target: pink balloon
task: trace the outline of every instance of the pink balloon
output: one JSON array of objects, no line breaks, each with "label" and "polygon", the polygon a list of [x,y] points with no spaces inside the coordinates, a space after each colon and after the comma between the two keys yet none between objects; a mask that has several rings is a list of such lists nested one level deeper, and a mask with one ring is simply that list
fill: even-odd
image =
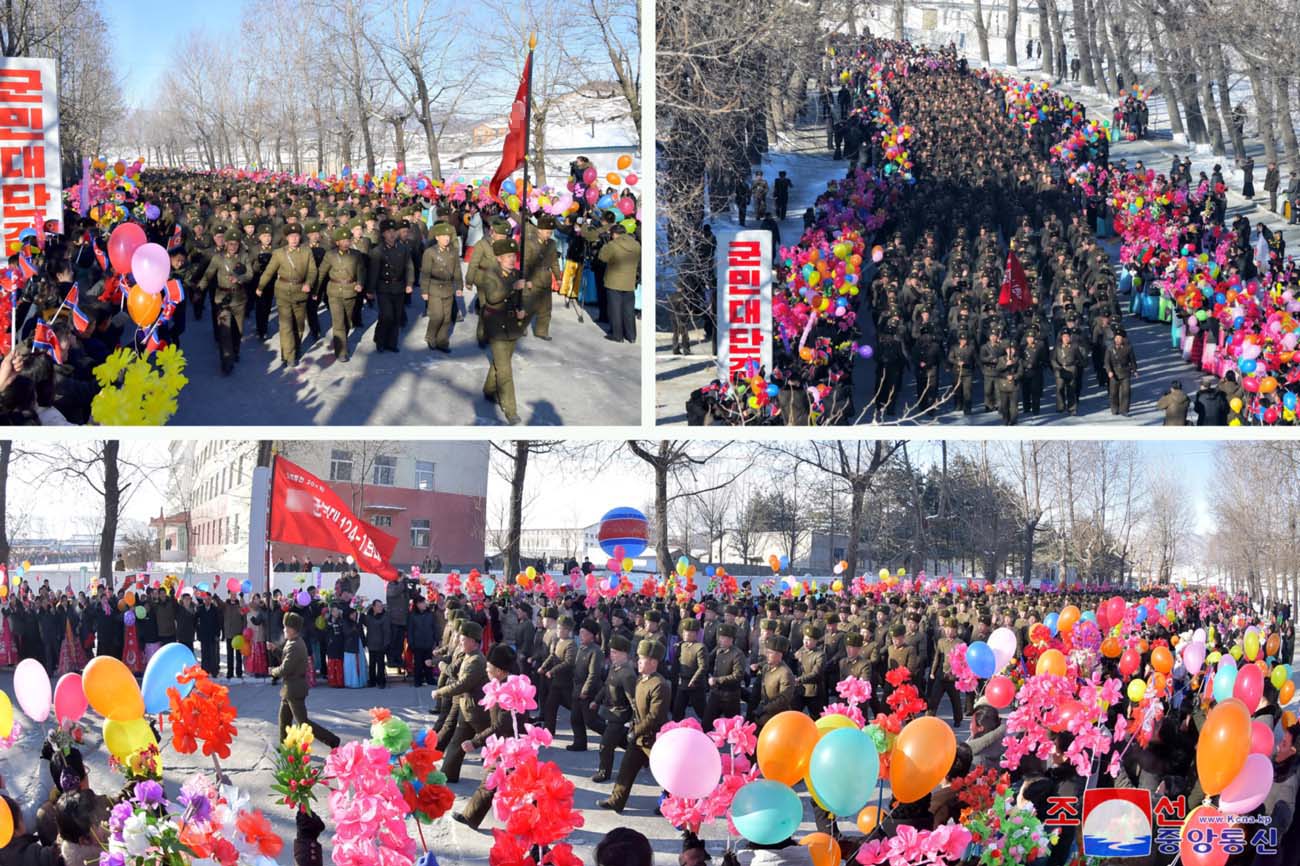
[{"label": "pink balloon", "polygon": [[85,694],[81,675],[77,673],[68,673],[61,676],[55,687],[53,700],[56,719],[61,723],[66,721],[75,722],[83,716],[88,706],[88,702]]},{"label": "pink balloon", "polygon": [[1206,653],[1205,643],[1194,641],[1186,645],[1182,655],[1184,666],[1189,674],[1194,676],[1200,672],[1204,664]]},{"label": "pink balloon", "polygon": [[1248,756],[1244,765],[1236,777],[1221,794],[1219,800],[1219,809],[1228,814],[1241,814],[1251,811],[1264,802],[1272,786],[1274,775],[1272,762],[1268,756],[1253,753]]},{"label": "pink balloon", "polygon": [[166,250],[160,244],[148,243],[139,247],[133,252],[131,260],[131,270],[138,286],[148,294],[157,294],[161,292],[170,274],[170,261]]},{"label": "pink balloon", "polygon": [[1263,693],[1263,673],[1255,664],[1243,664],[1237,675],[1233,691],[1233,696],[1242,701],[1251,712],[1257,708]]},{"label": "pink balloon", "polygon": [[625,183],[629,186],[635,186],[638,184],[639,178],[635,173],[629,173],[625,178]]},{"label": "pink balloon", "polygon": [[232,577],[227,580],[226,584],[228,592],[235,593],[240,590],[240,581],[237,579]]},{"label": "pink balloon", "polygon": [[1251,720],[1251,740],[1250,753],[1255,754],[1260,754],[1271,757],[1274,751],[1274,739],[1272,731],[1267,723],[1257,720]]},{"label": "pink balloon", "polygon": [[136,249],[146,243],[147,239],[143,228],[135,223],[127,222],[118,225],[111,234],[108,243],[109,255],[114,271],[119,274],[125,273],[131,269],[132,256]]},{"label": "pink balloon", "polygon": [[13,684],[15,696],[23,712],[33,721],[38,723],[43,722],[49,717],[51,706],[51,687],[49,677],[40,661],[29,658],[21,661],[15,670]]},{"label": "pink balloon", "polygon": [[633,199],[624,197],[619,199],[618,204],[619,211],[625,216],[630,216],[636,211],[636,204]]},{"label": "pink balloon", "polygon": [[593,187],[588,187],[585,193],[585,199],[588,204],[594,206],[600,198],[600,191]]},{"label": "pink balloon", "polygon": [[718,786],[722,770],[720,752],[708,735],[691,728],[676,728],[658,736],[650,753],[650,769],[657,783],[672,795],[698,799],[707,796]]},{"label": "pink balloon", "polygon": [[582,176],[583,183],[590,185],[597,179],[597,173],[595,167],[588,167],[584,172]]}]

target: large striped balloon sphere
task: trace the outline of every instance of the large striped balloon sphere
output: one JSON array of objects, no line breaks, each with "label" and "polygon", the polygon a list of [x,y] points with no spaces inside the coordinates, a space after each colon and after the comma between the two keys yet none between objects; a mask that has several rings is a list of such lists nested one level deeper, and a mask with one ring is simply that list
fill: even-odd
[{"label": "large striped balloon sphere", "polygon": [[598,534],[599,544],[607,556],[614,557],[616,548],[621,545],[624,549],[624,556],[629,558],[638,556],[646,549],[648,537],[648,520],[641,511],[630,507],[618,507],[609,511],[602,517]]}]

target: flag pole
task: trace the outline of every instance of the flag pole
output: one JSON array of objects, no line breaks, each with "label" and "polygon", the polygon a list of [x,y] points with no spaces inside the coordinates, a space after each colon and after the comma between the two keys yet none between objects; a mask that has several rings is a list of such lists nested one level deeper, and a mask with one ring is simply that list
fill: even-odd
[{"label": "flag pole", "polygon": [[525,252],[528,220],[528,160],[531,126],[532,55],[537,42],[535,33],[530,33],[525,65],[527,72],[524,117],[524,139],[522,189],[520,189],[520,220],[519,267],[521,280],[526,279]]}]

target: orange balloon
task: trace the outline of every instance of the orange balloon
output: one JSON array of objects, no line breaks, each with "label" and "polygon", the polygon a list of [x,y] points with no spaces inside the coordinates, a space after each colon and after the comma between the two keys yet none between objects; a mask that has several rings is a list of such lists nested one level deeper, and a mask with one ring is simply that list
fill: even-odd
[{"label": "orange balloon", "polygon": [[1039,658],[1036,667],[1036,674],[1050,674],[1062,677],[1066,676],[1067,670],[1065,657],[1060,650],[1054,648],[1046,650]]},{"label": "orange balloon", "polygon": [[128,606],[134,607],[136,603],[136,597],[133,591],[128,591],[124,594],[123,598]]},{"label": "orange balloon", "polygon": [[868,835],[874,830],[878,823],[879,819],[879,808],[874,805],[868,805],[862,809],[857,817],[856,822],[857,827],[864,835]]},{"label": "orange balloon", "polygon": [[1292,680],[1286,680],[1279,692],[1279,703],[1282,705],[1289,704],[1294,697],[1296,689],[1295,684]]},{"label": "orange balloon", "polygon": [[162,309],[162,294],[148,294],[141,287],[137,286],[130,290],[127,300],[128,311],[133,321],[139,326],[146,329],[152,326],[157,319]]},{"label": "orange balloon", "polygon": [[1079,621],[1080,615],[1080,609],[1076,606],[1071,604],[1064,607],[1058,617],[1058,631],[1062,633],[1067,633],[1071,632],[1075,624]]},{"label": "orange balloon", "polygon": [[1219,794],[1232,782],[1245,764],[1251,741],[1250,713],[1245,704],[1237,698],[1231,698],[1216,705],[1210,712],[1200,733],[1197,745],[1197,770],[1204,792],[1211,796]]},{"label": "orange balloon", "polygon": [[1280,649],[1280,634],[1274,633],[1269,635],[1267,640],[1265,649],[1266,655],[1276,657]]},{"label": "orange balloon", "polygon": [[1122,652],[1122,648],[1119,640],[1115,637],[1111,636],[1103,640],[1101,646],[1101,651],[1104,657],[1109,658],[1118,658]]},{"label": "orange balloon", "polygon": [[606,175],[606,179],[609,184],[613,186],[618,186],[621,182],[621,176],[614,172],[611,172]]},{"label": "orange balloon", "polygon": [[1164,674],[1168,674],[1172,671],[1173,663],[1172,655],[1166,647],[1158,646],[1151,653],[1151,665],[1157,671]]},{"label": "orange balloon", "polygon": [[839,866],[842,860],[839,843],[827,833],[817,832],[804,837],[799,841],[800,845],[809,848],[814,866]]},{"label": "orange balloon", "polygon": [[956,755],[956,739],[952,728],[936,717],[925,716],[913,720],[906,725],[895,740],[890,758],[890,782],[894,796],[902,803],[914,802],[927,794],[942,781],[951,767]]},{"label": "orange balloon", "polygon": [[12,838],[14,829],[14,823],[13,816],[5,800],[0,799],[0,849],[8,845]]},{"label": "orange balloon", "polygon": [[625,170],[631,167],[633,161],[631,155],[620,155],[617,161],[617,167],[621,170]]},{"label": "orange balloon", "polygon": [[1295,712],[1289,710],[1284,712],[1282,717],[1283,727],[1289,727],[1294,726],[1297,722],[1297,716]]},{"label": "orange balloon", "polygon": [[803,780],[807,772],[812,751],[819,737],[815,722],[802,712],[785,711],[770,719],[763,727],[758,736],[757,755],[760,770],[765,778],[792,786]]},{"label": "orange balloon", "polygon": [[113,721],[126,722],[140,718],[144,713],[144,704],[140,689],[133,674],[121,660],[110,656],[96,656],[85,668],[83,674],[83,687],[90,706],[101,715]]},{"label": "orange balloon", "polygon": [[1152,687],[1157,693],[1161,693],[1164,691],[1167,681],[1165,674],[1157,671],[1153,676],[1151,680]]}]

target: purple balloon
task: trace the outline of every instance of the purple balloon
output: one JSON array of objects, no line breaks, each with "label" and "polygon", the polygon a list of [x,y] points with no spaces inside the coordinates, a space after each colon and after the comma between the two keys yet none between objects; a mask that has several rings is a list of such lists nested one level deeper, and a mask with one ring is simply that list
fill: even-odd
[{"label": "purple balloon", "polygon": [[858,354],[864,359],[870,359],[874,353],[873,347],[869,345],[863,345],[858,347]]},{"label": "purple balloon", "polygon": [[159,218],[160,214],[160,209],[155,205],[151,203],[145,205],[145,215],[148,220],[155,220]]},{"label": "purple balloon", "polygon": [[135,624],[136,620],[134,612],[128,609],[123,615],[123,621],[125,625],[130,626]]},{"label": "purple balloon", "polygon": [[307,606],[310,604],[311,600],[310,594],[305,590],[301,590],[297,593],[296,600],[300,606]]},{"label": "purple balloon", "polygon": [[137,248],[131,256],[131,270],[138,286],[148,294],[157,294],[161,292],[170,274],[170,260],[166,249],[156,243],[147,243]]}]

